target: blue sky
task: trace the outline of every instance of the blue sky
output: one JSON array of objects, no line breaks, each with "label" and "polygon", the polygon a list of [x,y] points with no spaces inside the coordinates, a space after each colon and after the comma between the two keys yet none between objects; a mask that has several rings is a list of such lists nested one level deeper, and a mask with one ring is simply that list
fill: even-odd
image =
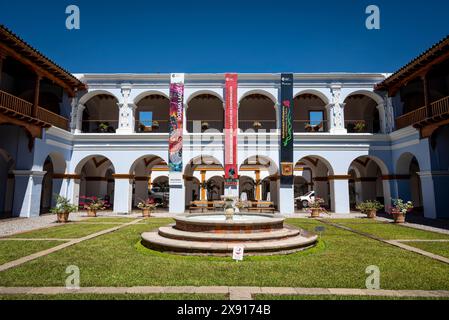
[{"label": "blue sky", "polygon": [[[4,24],[63,67],[74,73],[113,72],[163,73],[168,72],[343,72],[393,72],[449,33],[449,0],[408,1],[398,0],[315,0],[311,1],[261,0],[226,0],[154,1],[134,0],[118,1],[72,0],[10,1],[0,0],[0,23]],[[381,12],[381,30],[370,31],[365,28],[365,8],[371,4],[379,5]],[[79,5],[81,13],[81,29],[76,31],[65,29],[65,8],[71,4]]]}]

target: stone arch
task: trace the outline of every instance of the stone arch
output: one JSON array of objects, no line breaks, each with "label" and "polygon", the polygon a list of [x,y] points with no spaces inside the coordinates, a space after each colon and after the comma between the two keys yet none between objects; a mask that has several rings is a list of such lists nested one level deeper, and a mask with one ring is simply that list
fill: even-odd
[{"label": "stone arch", "polygon": [[[169,98],[164,94],[162,94],[158,91],[147,91],[139,95],[139,99],[136,98],[135,109],[136,132],[158,132],[169,133],[169,121],[168,121],[170,109],[170,103]],[[150,122],[149,115],[146,113],[151,113],[151,120]]]},{"label": "stone arch", "polygon": [[109,158],[103,155],[98,154],[96,155],[90,155],[85,157],[81,160],[78,163],[75,167],[75,173],[77,176],[74,185],[73,199],[75,204],[82,202],[81,196],[95,196],[105,198],[109,203],[114,204],[114,192],[113,194],[114,187],[111,188],[110,182],[108,180],[107,173],[111,171],[111,175],[116,173],[114,164]]},{"label": "stone arch", "polygon": [[[355,209],[355,205],[368,200],[376,200],[383,204],[387,208],[391,203],[391,192],[389,180],[383,178],[389,175],[388,169],[385,163],[379,158],[372,156],[362,156],[353,160],[348,169],[348,173],[351,177],[350,184],[350,189],[354,188],[354,199],[351,199],[351,193],[350,196],[350,200],[352,205],[352,209]],[[351,171],[355,174],[351,175]]]},{"label": "stone arch", "polygon": [[154,95],[159,95],[169,99],[169,97],[164,91],[160,90],[148,90],[139,94],[134,98],[133,103],[135,105],[137,105],[143,99],[149,96]]},{"label": "stone arch", "polygon": [[96,96],[101,95],[109,95],[113,97],[118,101],[119,101],[119,97],[116,96],[113,92],[105,90],[92,90],[94,91],[90,91],[83,95],[79,100],[79,104],[84,105],[90,100]]},{"label": "stone arch", "polygon": [[118,104],[120,99],[110,91],[100,90],[96,90],[86,94],[81,98],[79,103],[85,107],[82,114],[81,126],[82,132],[86,132],[90,133],[94,132],[101,133],[113,133],[118,128],[119,116],[119,108]]},{"label": "stone arch", "polygon": [[239,129],[243,131],[253,132],[255,131],[264,130],[269,132],[278,128],[279,119],[278,114],[278,105],[277,100],[271,93],[264,90],[252,90],[245,93],[240,100],[239,103],[238,115]]},{"label": "stone arch", "polygon": [[382,97],[372,91],[364,90],[360,90],[349,93],[343,100],[345,104],[344,110],[345,118],[345,126],[349,133],[379,133],[385,131],[385,118],[384,101]]},{"label": "stone arch", "polygon": [[295,95],[294,100],[293,116],[294,118],[294,132],[326,132],[329,130],[328,121],[328,112],[327,107],[329,104],[329,100],[323,93],[316,90],[304,90]]},{"label": "stone arch", "polygon": [[423,196],[420,175],[421,168],[421,164],[418,159],[414,154],[409,152],[404,152],[398,159],[396,165],[396,178],[398,190],[398,197],[405,201],[412,201],[414,205],[416,211],[423,211]]},{"label": "stone arch", "polygon": [[[218,176],[224,176],[224,165],[216,158],[209,155],[202,155],[193,158],[187,162],[184,168],[185,203],[186,208],[190,207],[195,199],[203,201],[212,201],[208,192],[208,185],[207,183],[209,179]],[[220,190],[224,193],[224,187]],[[222,194],[218,195],[221,197]]]},{"label": "stone arch", "polygon": [[191,93],[187,96],[186,97],[185,102],[186,100],[186,109],[188,109],[188,106],[192,100],[202,95],[210,95],[215,97],[219,99],[223,104],[223,110],[224,108],[224,97],[217,92],[213,90],[207,89],[203,90],[198,90]]},{"label": "stone arch", "polygon": [[223,100],[219,95],[209,90],[201,90],[192,95],[188,101],[186,106],[185,115],[187,131],[191,133],[214,132],[212,131],[224,132],[224,126],[225,112]]},{"label": "stone arch", "polygon": [[305,89],[295,93],[294,98],[295,99],[300,96],[306,94],[308,94],[316,96],[319,98],[327,105],[330,103],[328,96],[321,91],[314,89]]},{"label": "stone arch", "polygon": [[295,168],[310,169],[311,175],[311,191],[314,191],[316,197],[321,198],[325,201],[325,206],[332,210],[335,208],[335,196],[334,191],[331,185],[330,177],[334,175],[334,169],[330,162],[324,157],[312,154],[313,155],[307,155],[303,157],[296,162]]},{"label": "stone arch", "polygon": [[[136,209],[138,202],[147,200],[148,198],[152,198],[161,205],[157,208],[159,209],[169,208],[169,190],[168,185],[161,190],[154,190],[154,183],[158,178],[167,177],[167,183],[168,181],[168,166],[164,159],[156,155],[149,154],[140,157],[134,161],[129,170],[129,172],[131,179],[129,180],[132,185],[132,204]],[[156,172],[163,172],[163,175],[157,175]]]}]

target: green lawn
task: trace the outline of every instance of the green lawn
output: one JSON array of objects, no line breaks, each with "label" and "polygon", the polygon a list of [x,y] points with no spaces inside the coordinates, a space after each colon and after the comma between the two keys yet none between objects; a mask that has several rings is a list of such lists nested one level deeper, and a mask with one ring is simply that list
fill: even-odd
[{"label": "green lawn", "polygon": [[228,299],[225,295],[213,294],[138,294],[104,294],[106,295],[98,294],[61,294],[57,295],[0,295],[0,301],[3,300],[224,300]]},{"label": "green lawn", "polygon": [[424,250],[441,256],[449,258],[449,242],[404,242],[404,244]]},{"label": "green lawn", "polygon": [[328,295],[324,295],[312,296],[314,295],[306,296],[282,296],[276,295],[256,295],[254,300],[449,300],[449,298],[438,298],[434,297],[430,298],[405,297],[390,297],[368,296],[344,296]]},{"label": "green lawn", "polygon": [[81,221],[81,222],[98,223],[98,222],[101,223],[105,222],[110,223],[118,223],[123,224],[131,222],[137,219],[132,218],[130,218],[122,217],[124,218],[118,217],[98,217],[94,218],[89,218]]},{"label": "green lawn", "polygon": [[0,241],[0,265],[4,264],[8,262],[13,261],[31,254],[51,248],[63,243],[59,241],[28,241],[26,242],[10,240],[12,241]]},{"label": "green lawn", "polygon": [[359,231],[365,232],[387,240],[397,240],[402,239],[406,240],[417,239],[421,240],[442,239],[449,239],[449,235],[419,230],[404,226],[367,219],[349,219],[347,220],[342,219],[338,220],[330,220],[330,221],[353,229]]},{"label": "green lawn", "polygon": [[15,235],[10,238],[47,238],[51,239],[55,238],[64,239],[74,239],[83,237],[97,232],[115,227],[121,224],[109,224],[105,225],[99,224],[91,224],[93,225],[85,224],[69,223],[69,224],[48,228]]},{"label": "green lawn", "polygon": [[[242,263],[237,263],[228,258],[180,256],[165,254],[149,250],[140,245],[140,234],[171,222],[170,219],[153,219],[146,220],[146,224],[128,226],[120,230],[79,244],[1,273],[0,286],[64,286],[66,276],[65,271],[68,265],[77,265],[81,269],[81,286],[217,286],[221,285],[234,286],[255,286],[341,288],[364,288],[366,276],[365,269],[371,265],[378,265],[381,271],[381,289],[398,289],[449,290],[449,265],[346,231],[325,225],[326,229],[317,247],[307,251],[285,256],[261,257],[247,257]],[[290,219],[287,223],[313,231],[321,222],[305,219]],[[403,232],[403,227],[391,226]]]}]

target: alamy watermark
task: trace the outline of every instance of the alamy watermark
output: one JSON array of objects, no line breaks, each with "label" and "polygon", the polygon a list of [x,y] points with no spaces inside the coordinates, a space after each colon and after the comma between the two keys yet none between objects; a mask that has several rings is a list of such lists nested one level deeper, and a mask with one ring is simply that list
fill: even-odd
[{"label": "alamy watermark", "polygon": [[79,290],[80,288],[80,270],[78,266],[73,265],[66,267],[65,273],[70,275],[66,278],[65,285],[67,290]]},{"label": "alamy watermark", "polygon": [[365,13],[369,16],[366,18],[365,25],[368,30],[380,30],[381,26],[380,17],[380,9],[378,6],[374,5],[369,5],[366,9]]},{"label": "alamy watermark", "polygon": [[76,5],[70,5],[66,7],[66,9],[65,13],[68,15],[66,19],[65,25],[68,30],[79,30],[80,28],[80,10],[78,6]]},{"label": "alamy watermark", "polygon": [[372,290],[379,290],[380,288],[380,270],[378,266],[371,265],[366,268],[365,272],[368,276],[369,275],[366,279],[365,284],[366,284],[366,288]]}]

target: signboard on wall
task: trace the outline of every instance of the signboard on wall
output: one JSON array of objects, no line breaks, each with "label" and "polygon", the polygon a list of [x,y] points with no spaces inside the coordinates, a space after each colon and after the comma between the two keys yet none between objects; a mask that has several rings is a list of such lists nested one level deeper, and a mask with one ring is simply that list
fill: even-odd
[{"label": "signboard on wall", "polygon": [[[169,121],[169,168],[170,174],[176,179],[171,179],[170,184],[174,184],[178,182],[182,183],[183,161],[182,162],[183,148],[183,130],[184,96],[184,74],[170,74],[170,98]],[[180,180],[178,176],[182,177]]]},{"label": "signboard on wall", "polygon": [[237,91],[238,83],[238,78],[237,74],[225,74],[225,80],[226,84],[225,91],[226,102],[225,109],[225,186],[238,186],[238,175],[237,152],[238,112],[237,99],[238,89]]},{"label": "signboard on wall", "polygon": [[293,96],[293,74],[281,74],[281,104],[279,109],[281,122],[281,148],[280,155],[281,181],[281,185],[292,186],[293,184],[294,173],[293,154],[293,103],[294,105]]}]

